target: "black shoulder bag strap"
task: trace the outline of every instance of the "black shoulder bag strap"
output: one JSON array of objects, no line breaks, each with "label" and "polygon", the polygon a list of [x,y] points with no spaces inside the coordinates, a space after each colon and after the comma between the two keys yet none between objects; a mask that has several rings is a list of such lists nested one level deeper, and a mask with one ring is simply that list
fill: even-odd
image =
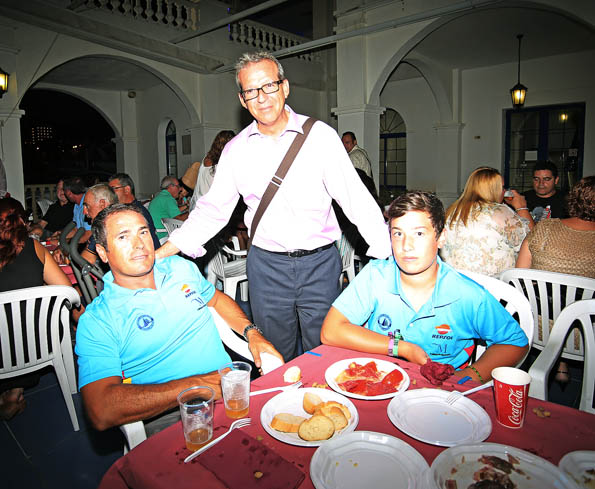
[{"label": "black shoulder bag strap", "polygon": [[298,154],[316,120],[310,116],[304,123],[302,127],[304,133],[297,133],[295,138],[284,157],[281,163],[270,182],[262,197],[251,224],[250,236],[248,244],[248,250],[250,247],[259,223],[262,217],[283,181],[290,167]]}]

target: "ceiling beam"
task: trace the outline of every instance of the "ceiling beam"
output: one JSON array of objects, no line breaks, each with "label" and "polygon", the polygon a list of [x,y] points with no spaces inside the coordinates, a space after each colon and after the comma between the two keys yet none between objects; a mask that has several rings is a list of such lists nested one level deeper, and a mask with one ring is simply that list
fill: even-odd
[{"label": "ceiling beam", "polygon": [[157,39],[148,37],[108,24],[93,20],[65,9],[57,9],[37,0],[1,0],[0,5],[0,15],[21,22],[29,24],[80,39],[92,42],[114,49],[141,57],[198,73],[212,73],[217,66],[221,66],[221,60]]}]

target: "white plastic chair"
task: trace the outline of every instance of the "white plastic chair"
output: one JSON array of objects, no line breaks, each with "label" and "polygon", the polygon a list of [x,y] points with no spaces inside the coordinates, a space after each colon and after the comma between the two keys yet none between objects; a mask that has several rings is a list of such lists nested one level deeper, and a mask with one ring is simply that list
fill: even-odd
[{"label": "white plastic chair", "polygon": [[[222,341],[228,348],[245,358],[253,361],[253,357],[248,348],[248,342],[236,334],[214,308],[209,308]],[[143,421],[139,421],[119,426],[126,439],[127,444],[124,448],[124,453],[127,453],[128,449],[132,449],[147,438]],[[262,365],[261,367],[263,374],[270,372],[283,364],[277,357],[264,352],[261,356]]]},{"label": "white plastic chair", "polygon": [[183,221],[177,219],[171,218],[162,218],[161,221],[168,235],[171,235],[172,232],[182,226],[183,222]]},{"label": "white plastic chair", "polygon": [[[492,295],[498,300],[513,317],[517,315],[518,319],[515,318],[526,335],[531,347],[531,342],[534,335],[534,322],[530,303],[524,295],[513,287],[495,278],[484,275],[474,272],[463,270],[457,270],[461,273],[467,276],[484,287]],[[476,359],[480,357],[486,349],[483,345],[478,345],[476,349]],[[517,366],[521,365],[529,353],[530,347],[523,358],[518,362]]]},{"label": "white plastic chair", "polygon": [[355,267],[355,250],[344,234],[343,233],[340,240],[335,243],[341,256],[342,264],[342,269],[339,281],[340,286],[342,287],[345,274],[346,274],[350,284],[356,276]]},{"label": "white plastic chair", "polygon": [[41,211],[41,217],[43,217],[46,213],[50,206],[53,202],[51,200],[43,198],[40,198],[37,202],[38,205]]},{"label": "white plastic chair", "polygon": [[529,395],[545,401],[548,397],[548,378],[551,370],[563,348],[571,327],[577,322],[581,325],[584,341],[584,365],[581,398],[579,409],[595,414],[593,406],[595,379],[595,340],[594,336],[595,320],[595,299],[581,300],[573,303],[564,308],[557,318],[551,331],[546,345],[529,370],[531,380]]},{"label": "white plastic chair", "polygon": [[[224,245],[213,257],[209,262],[207,279],[216,286],[219,279],[223,284],[223,292],[235,300],[237,287],[241,285],[241,301],[248,301],[248,281],[246,269],[246,262],[247,250],[235,251]],[[244,257],[244,259],[227,260],[226,257]]]},{"label": "white plastic chair", "polygon": [[[515,268],[504,271],[500,276],[500,280],[512,285],[526,296],[530,302],[534,319],[534,330],[533,347],[542,350],[548,342],[551,328],[563,309],[576,301],[593,299],[595,291],[595,279],[541,270]],[[584,354],[580,332],[577,328],[569,337],[562,353],[562,357],[574,360],[582,361]]]},{"label": "white plastic chair", "polygon": [[71,286],[43,286],[20,289],[0,293],[0,341],[2,365],[0,369],[0,379],[10,378],[36,371],[49,365],[54,368],[70,417],[74,430],[78,432],[79,426],[72,395],[77,392],[70,328],[69,308],[80,305],[80,296]]}]

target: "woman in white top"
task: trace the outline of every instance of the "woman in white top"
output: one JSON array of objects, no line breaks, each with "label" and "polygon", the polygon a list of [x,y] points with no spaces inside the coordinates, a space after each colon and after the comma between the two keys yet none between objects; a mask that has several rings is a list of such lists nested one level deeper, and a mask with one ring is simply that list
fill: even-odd
[{"label": "woman in white top", "polygon": [[505,269],[514,267],[519,249],[526,235],[534,225],[524,197],[514,190],[510,190],[513,195],[505,199],[515,210],[503,203],[504,195],[503,179],[496,169],[488,167],[480,167],[473,171],[469,177],[462,194],[448,209],[446,214],[445,241],[440,253],[444,260],[456,269],[467,270],[496,277]]},{"label": "woman in white top", "polygon": [[216,135],[209,151],[205,157],[199,169],[193,195],[190,204],[190,210],[194,209],[197,200],[207,193],[211,186],[216,172],[216,166],[223,150],[226,144],[235,137],[235,132],[228,130],[223,130]]}]

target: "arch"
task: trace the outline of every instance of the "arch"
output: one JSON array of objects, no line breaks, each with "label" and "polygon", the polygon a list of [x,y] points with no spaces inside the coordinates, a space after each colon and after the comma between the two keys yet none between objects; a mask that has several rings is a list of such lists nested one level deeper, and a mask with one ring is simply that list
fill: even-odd
[{"label": "arch", "polygon": [[90,53],[80,56],[73,56],[69,59],[65,60],[60,60],[60,62],[54,64],[42,73],[37,74],[36,78],[32,80],[27,90],[39,83],[43,83],[43,77],[55,69],[77,59],[90,58],[101,58],[117,60],[135,65],[145,70],[153,75],[157,78],[173,92],[185,108],[192,125],[200,124],[200,118],[193,103],[187,95],[173,79],[149,64],[137,59],[115,54]]},{"label": "arch", "polygon": [[[401,61],[419,44],[432,33],[454,20],[467,15],[473,15],[476,11],[472,9],[438,18],[423,28],[404,43],[388,61],[375,82],[368,98],[368,104],[373,105],[379,105],[379,100],[380,94],[387,81],[392,73]],[[510,0],[491,6],[485,7],[481,10],[508,8],[518,8],[542,10],[548,11],[565,17],[592,30],[595,25],[577,16],[569,10],[547,4],[545,0],[542,2],[538,1]],[[424,76],[430,85],[434,94],[437,98],[438,107],[441,107],[441,115],[446,108],[442,100],[441,90],[438,88],[437,79],[432,74],[432,70],[428,70]],[[426,78],[426,74],[430,77]]]},{"label": "arch", "polygon": [[40,89],[62,93],[71,96],[80,100],[94,109],[98,113],[100,114],[110,127],[114,133],[114,137],[118,138],[122,136],[121,131],[109,115],[98,105],[91,99],[76,91],[76,87],[72,87],[64,85],[58,85],[42,83],[29,87],[27,91],[34,89]]}]

